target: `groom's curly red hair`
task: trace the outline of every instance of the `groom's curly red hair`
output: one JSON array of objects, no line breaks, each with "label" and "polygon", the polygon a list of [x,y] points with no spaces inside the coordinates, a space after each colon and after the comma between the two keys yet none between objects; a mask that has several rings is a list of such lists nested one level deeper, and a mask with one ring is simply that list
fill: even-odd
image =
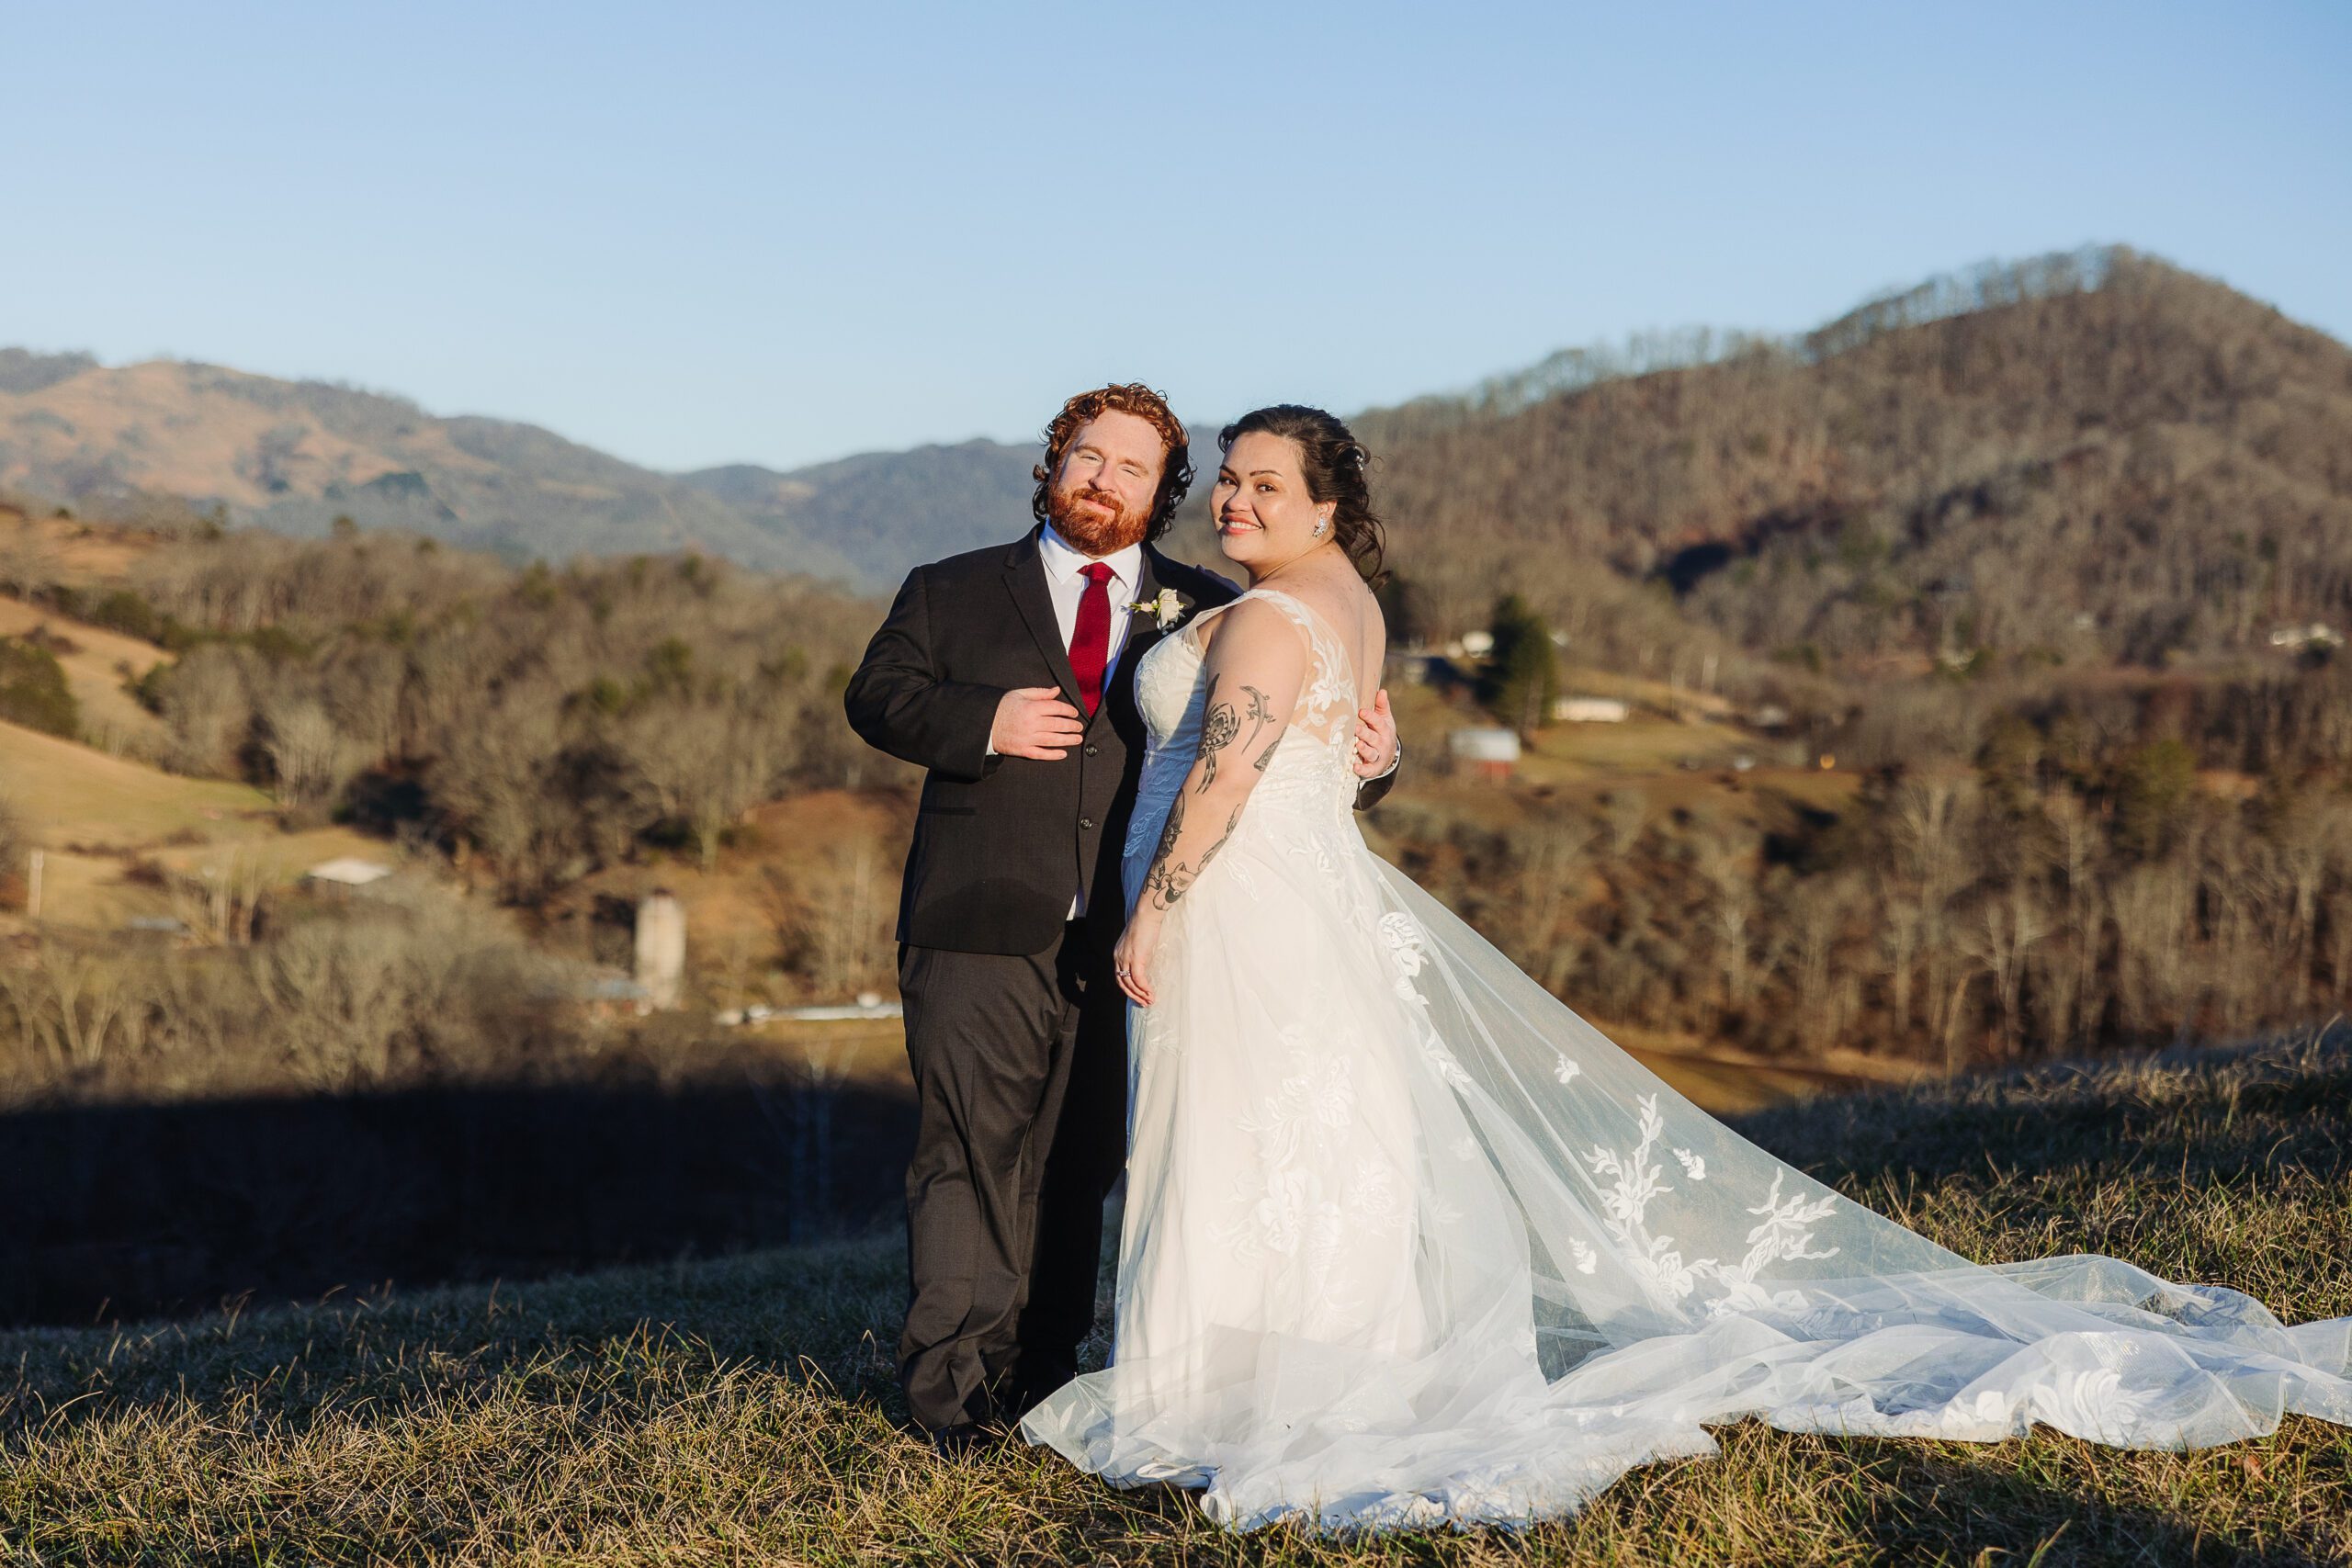
[{"label": "groom's curly red hair", "polygon": [[1113,384],[1070,397],[1045,431],[1045,459],[1034,468],[1033,513],[1042,523],[1050,521],[1049,500],[1053,477],[1080,429],[1106,412],[1123,412],[1148,422],[1163,441],[1163,469],[1146,537],[1155,541],[1164,534],[1188,492],[1193,473],[1189,458],[1189,434],[1160,393],[1141,383]]}]

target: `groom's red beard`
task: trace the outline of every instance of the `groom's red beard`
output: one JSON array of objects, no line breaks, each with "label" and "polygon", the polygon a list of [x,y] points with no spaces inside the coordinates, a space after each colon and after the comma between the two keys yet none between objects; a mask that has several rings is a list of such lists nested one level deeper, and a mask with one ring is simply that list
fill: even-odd
[{"label": "groom's red beard", "polygon": [[[1098,558],[1144,540],[1151,519],[1148,510],[1139,513],[1127,509],[1116,494],[1088,486],[1074,491],[1055,491],[1048,498],[1048,515],[1054,526],[1062,537],[1082,553]],[[1084,501],[1100,502],[1106,510],[1099,510],[1080,503]]]}]

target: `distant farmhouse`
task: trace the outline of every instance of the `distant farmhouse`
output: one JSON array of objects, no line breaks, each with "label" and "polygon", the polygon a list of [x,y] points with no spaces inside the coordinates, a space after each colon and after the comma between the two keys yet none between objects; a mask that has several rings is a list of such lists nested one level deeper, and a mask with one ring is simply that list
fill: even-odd
[{"label": "distant farmhouse", "polygon": [[1456,760],[1470,766],[1477,777],[1499,781],[1510,777],[1522,753],[1518,733],[1505,727],[1478,727],[1455,729],[1449,737],[1449,750]]},{"label": "distant farmhouse", "polygon": [[302,877],[303,886],[316,892],[345,896],[377,883],[391,874],[391,867],[356,857],[342,857],[312,866]]},{"label": "distant farmhouse", "polygon": [[1630,716],[1630,705],[1623,700],[1605,697],[1563,695],[1553,704],[1552,716],[1555,721],[1573,723],[1623,723]]}]

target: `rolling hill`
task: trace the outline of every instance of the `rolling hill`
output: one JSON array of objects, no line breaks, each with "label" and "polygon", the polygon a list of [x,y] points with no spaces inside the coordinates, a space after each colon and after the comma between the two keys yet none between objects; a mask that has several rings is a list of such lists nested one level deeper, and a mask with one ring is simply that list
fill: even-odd
[{"label": "rolling hill", "polygon": [[1981,650],[2056,662],[2149,664],[2267,651],[2278,626],[2352,621],[2352,350],[2213,280],[2117,247],[1930,281],[1791,341],[1753,340],[1643,373],[1504,386],[1471,399],[1429,401],[1363,416],[1358,429],[1382,458],[1383,497],[1402,566],[1442,623],[1462,626],[1505,590],[1531,595],[1557,625],[1588,620],[1594,595],[1634,584],[1658,592],[1718,637],[1752,652],[1836,661],[1934,653],[1962,660]]},{"label": "rolling hill", "polygon": [[39,356],[14,350],[0,364],[0,485],[46,500],[93,507],[153,493],[228,509],[233,518],[294,536],[322,536],[338,514],[369,527],[398,527],[517,559],[696,548],[758,567],[846,580],[857,575],[847,558],[818,534],[796,530],[782,518],[755,519],[680,479],[637,467],[531,425],[477,417],[435,418],[405,400],[317,382],[288,382],[209,365],[160,361],[107,368],[83,355]]}]

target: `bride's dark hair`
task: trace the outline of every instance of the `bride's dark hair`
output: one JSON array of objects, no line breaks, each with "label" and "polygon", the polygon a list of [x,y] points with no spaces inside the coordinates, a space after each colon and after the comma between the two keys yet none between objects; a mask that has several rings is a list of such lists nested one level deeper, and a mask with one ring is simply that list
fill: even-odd
[{"label": "bride's dark hair", "polygon": [[1376,586],[1384,578],[1385,526],[1371,508],[1368,474],[1372,456],[1340,419],[1325,411],[1306,405],[1282,404],[1258,409],[1224,426],[1218,436],[1220,451],[1228,453],[1235,441],[1246,434],[1265,433],[1290,440],[1301,453],[1301,466],[1310,499],[1317,503],[1336,502],[1333,526],[1336,539],[1367,581]]}]

